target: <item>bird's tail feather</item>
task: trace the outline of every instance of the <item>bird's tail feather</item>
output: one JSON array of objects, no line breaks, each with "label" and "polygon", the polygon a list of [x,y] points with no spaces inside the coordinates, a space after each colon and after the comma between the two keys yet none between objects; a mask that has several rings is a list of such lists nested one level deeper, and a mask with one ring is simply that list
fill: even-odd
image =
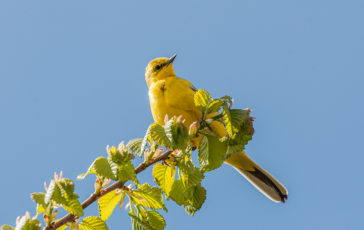
[{"label": "bird's tail feather", "polygon": [[231,165],[253,185],[261,192],[270,199],[275,202],[282,202],[284,203],[287,198],[288,192],[286,188],[275,178],[269,173],[252,160],[243,152],[241,153],[235,153],[228,159],[224,162]]}]

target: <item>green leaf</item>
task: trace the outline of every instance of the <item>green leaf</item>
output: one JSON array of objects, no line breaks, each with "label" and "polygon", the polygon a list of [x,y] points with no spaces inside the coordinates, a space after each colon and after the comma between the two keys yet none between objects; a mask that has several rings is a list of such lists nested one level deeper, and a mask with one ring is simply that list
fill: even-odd
[{"label": "green leaf", "polygon": [[14,227],[13,227],[9,225],[2,225],[1,228],[1,230],[14,230]]},{"label": "green leaf", "polygon": [[175,168],[170,166],[161,164],[162,163],[157,163],[153,168],[153,176],[156,180],[157,183],[162,191],[168,196],[169,196],[169,192],[171,191],[172,187],[175,177]]},{"label": "green leaf", "polygon": [[146,210],[146,215],[147,219],[146,221],[149,225],[150,226],[154,229],[159,230],[163,230],[165,228],[166,224],[165,220],[164,220],[163,216],[162,216],[157,212],[152,210],[148,210],[147,212]]},{"label": "green leaf", "polygon": [[109,155],[108,160],[110,164],[110,165],[116,172],[116,167],[124,161],[129,159],[129,157],[127,151],[127,149],[125,153],[124,152],[122,149],[115,149],[117,148],[113,146],[110,148],[108,148],[108,153]]},{"label": "green leaf", "polygon": [[79,174],[77,177],[78,180],[80,180],[84,179],[87,175],[92,174],[96,174],[103,177],[112,179],[113,180],[117,180],[116,174],[117,168],[117,164],[116,164],[109,159],[107,159],[103,157],[98,157],[91,165],[88,170],[84,173]]},{"label": "green leaf", "polygon": [[170,192],[169,197],[173,200],[179,205],[183,205],[185,202],[184,194],[186,190],[183,183],[181,179],[176,179],[178,180],[175,180],[172,186],[172,188]]},{"label": "green leaf", "polygon": [[110,192],[103,196],[98,200],[99,212],[101,220],[105,221],[109,218],[112,213],[114,209],[117,205],[121,199],[122,195],[122,192],[118,193],[114,190]]},{"label": "green leaf", "polygon": [[36,207],[37,213],[37,214],[44,213],[44,212],[48,205],[45,202],[45,198],[46,194],[42,192],[37,192],[39,193],[33,193],[32,192],[31,197],[36,204],[37,204],[37,209]]},{"label": "green leaf", "polygon": [[42,192],[37,192],[39,193],[33,193],[32,192],[31,197],[35,203],[41,205],[45,207],[47,206],[45,202],[45,196],[46,194]]},{"label": "green leaf", "polygon": [[183,161],[179,162],[178,166],[182,172],[181,177],[183,183],[185,188],[188,188],[196,185],[201,183],[201,182],[204,177],[204,176],[201,170],[197,167],[194,164],[191,160],[187,160],[189,161]]},{"label": "green leaf", "polygon": [[206,171],[210,171],[217,168],[221,166],[224,161],[224,157],[227,150],[227,145],[224,143],[220,142],[218,137],[213,136],[209,135],[205,135],[200,142],[199,152],[198,156],[198,160],[201,166],[202,170]]},{"label": "green leaf", "polygon": [[146,132],[146,133],[142,141],[140,149],[140,155],[137,156],[142,157],[144,153],[146,146],[147,146],[148,138],[150,131],[150,126],[149,126],[147,131]]},{"label": "green leaf", "polygon": [[130,213],[129,214],[130,218],[131,216],[132,228],[134,230],[156,230],[154,229],[146,223],[141,220],[136,216]]},{"label": "green leaf", "polygon": [[131,179],[135,184],[139,184],[135,171],[133,164],[132,165],[131,161],[127,161],[122,164],[118,166],[117,165],[118,179],[121,181],[125,182]]},{"label": "green leaf", "polygon": [[38,214],[40,214],[45,212],[46,211],[46,207],[43,206],[38,204],[36,208],[37,215]]},{"label": "green leaf", "polygon": [[[58,185],[53,179],[48,187],[47,194],[50,188],[53,188],[53,192],[50,200],[52,200],[58,204],[66,204],[67,202],[67,201],[63,195],[61,190]],[[46,193],[46,197],[45,201],[47,202],[47,195]],[[52,186],[54,183],[54,187]]]},{"label": "green leaf", "polygon": [[220,100],[223,101],[229,104],[230,104],[231,107],[233,100],[230,96],[226,95],[222,97],[218,100]]},{"label": "green leaf", "polygon": [[218,112],[226,102],[222,100],[218,99],[214,99],[208,106],[206,114],[215,113],[213,112]]},{"label": "green leaf", "polygon": [[224,159],[226,159],[231,156],[232,153],[239,152],[243,150],[245,145],[242,141],[241,143],[228,145],[227,149],[226,154],[224,157]]},{"label": "green leaf", "polygon": [[76,199],[69,199],[66,204],[63,205],[63,208],[67,211],[76,216],[80,216],[79,217],[84,215],[83,209],[81,203]]},{"label": "green leaf", "polygon": [[231,120],[232,124],[235,128],[237,130],[239,130],[242,123],[246,121],[247,120],[249,116],[250,110],[232,109],[230,111],[231,116]]},{"label": "green leaf", "polygon": [[52,200],[58,204],[63,206],[64,209],[76,216],[83,216],[83,209],[78,199],[79,196],[74,192],[74,182],[71,180],[66,178],[62,178],[62,179],[56,181],[52,180],[48,188],[47,192],[45,196],[45,203],[48,204],[50,200]]},{"label": "green leaf", "polygon": [[143,142],[143,138],[139,138],[129,141],[127,145],[125,146],[133,152],[140,157],[142,157],[143,153],[142,151],[141,153],[141,147]]},{"label": "green leaf", "polygon": [[184,205],[185,210],[189,215],[194,216],[194,215],[197,210],[196,208],[190,205]]},{"label": "green leaf", "polygon": [[184,205],[186,212],[193,216],[195,212],[199,210],[202,206],[206,198],[206,189],[200,185],[198,185],[188,189],[185,194],[186,199],[188,204]]},{"label": "green leaf", "polygon": [[249,117],[250,110],[246,109],[247,110],[236,109],[232,109],[230,110],[226,104],[225,104],[223,108],[223,113],[224,119],[226,126],[227,131],[230,136],[230,137],[235,138],[236,133],[238,132],[241,126]]},{"label": "green leaf", "polygon": [[225,159],[229,157],[230,157],[231,153],[238,152],[239,152],[245,149],[245,145],[251,140],[254,133],[253,123],[253,119],[251,117],[247,117],[243,122],[238,132],[235,137],[236,138],[230,138],[225,142],[228,146],[227,152],[225,156]]},{"label": "green leaf", "polygon": [[153,140],[157,142],[160,145],[167,147],[171,147],[171,142],[169,138],[167,136],[164,128],[160,125],[156,123],[155,123],[151,125],[149,129],[149,132]]},{"label": "green leaf", "polygon": [[237,128],[233,126],[232,122],[232,118],[231,115],[230,110],[226,104],[225,104],[223,108],[223,112],[224,120],[226,125],[226,129],[230,137],[234,138],[235,135],[238,130]]},{"label": "green leaf", "polygon": [[91,216],[89,217],[84,218],[82,222],[80,223],[79,224],[79,229],[82,230],[108,230],[108,228],[104,221],[99,218],[100,217]]},{"label": "green leaf", "polygon": [[[80,202],[78,201],[78,197],[79,197],[74,191],[74,183],[71,179],[64,178],[63,179],[56,181],[56,189],[54,194],[54,198],[53,196],[52,199],[58,201],[58,203],[63,205],[63,208],[72,214],[76,216],[83,216],[83,209]],[[58,200],[58,189],[60,193],[62,198]]]},{"label": "green leaf", "polygon": [[134,203],[142,205],[148,207],[152,209],[160,209],[164,208],[163,196],[161,190],[157,188],[146,183],[141,186],[140,186],[138,190],[133,190],[132,195],[132,199]]},{"label": "green leaf", "polygon": [[117,165],[110,160],[107,159],[103,157],[99,157],[94,161],[93,166],[93,167],[97,175],[107,178],[109,178],[113,180],[117,180]]},{"label": "green leaf", "polygon": [[195,93],[194,98],[194,100],[195,106],[199,108],[202,112],[205,112],[207,110],[208,106],[213,100],[213,99],[210,94],[206,91],[202,89],[200,89]]},{"label": "green leaf", "polygon": [[86,172],[82,173],[77,176],[77,180],[81,180],[85,179],[87,175],[92,174],[96,174],[96,173],[93,167],[94,165],[94,161],[90,166]]},{"label": "green leaf", "polygon": [[185,150],[189,144],[190,142],[190,138],[188,132],[188,131],[185,125],[175,117],[174,117],[168,121],[165,125],[164,128],[167,136],[171,143],[171,147],[174,149],[178,149]]}]

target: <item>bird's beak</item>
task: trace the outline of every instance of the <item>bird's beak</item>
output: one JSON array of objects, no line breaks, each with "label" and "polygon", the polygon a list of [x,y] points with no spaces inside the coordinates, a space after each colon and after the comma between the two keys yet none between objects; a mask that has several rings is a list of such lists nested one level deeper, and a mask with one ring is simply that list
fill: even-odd
[{"label": "bird's beak", "polygon": [[167,66],[172,63],[173,63],[174,59],[176,58],[177,54],[175,54],[169,58],[166,64]]}]

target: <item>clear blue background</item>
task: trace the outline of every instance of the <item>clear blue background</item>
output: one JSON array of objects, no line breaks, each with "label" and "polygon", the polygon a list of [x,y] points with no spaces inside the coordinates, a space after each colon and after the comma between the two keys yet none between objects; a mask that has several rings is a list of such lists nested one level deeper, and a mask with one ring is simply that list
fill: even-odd
[{"label": "clear blue background", "polygon": [[[183,208],[167,201],[168,213],[162,213],[167,221],[167,229],[363,229],[363,166],[364,90],[364,2],[351,0],[263,1],[121,1],[38,1],[3,0],[0,4],[0,150],[1,157],[0,224],[14,224],[16,217],[28,210],[35,214],[35,207],[28,194],[43,190],[43,182],[52,179],[53,172],[62,170],[65,177],[75,179],[97,156],[105,155],[105,146],[144,136],[145,130],[152,121],[143,70],[150,59],[179,53],[174,65],[177,75],[192,81],[197,88],[204,88],[216,97],[228,94],[235,98],[235,108],[251,108],[256,119],[256,134],[246,150],[252,157],[285,184],[289,191],[289,198],[286,204],[276,204],[267,199],[231,168],[225,165],[221,168],[208,174],[203,184],[207,189],[207,199],[202,209],[193,217],[186,214]],[[131,229],[131,224],[125,209],[114,213],[108,222],[109,229]],[[76,183],[76,189],[83,201],[93,189],[94,176]],[[141,181],[152,181],[150,169],[139,176]],[[97,215],[97,206],[93,205],[86,210],[86,215]]]}]

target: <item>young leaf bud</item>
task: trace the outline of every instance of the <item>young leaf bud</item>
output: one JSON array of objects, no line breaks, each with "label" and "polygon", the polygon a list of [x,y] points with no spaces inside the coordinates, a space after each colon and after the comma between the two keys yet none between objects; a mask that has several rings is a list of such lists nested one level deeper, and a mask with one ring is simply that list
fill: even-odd
[{"label": "young leaf bud", "polygon": [[[44,215],[44,221],[45,223],[49,223],[49,219],[47,215]],[[17,224],[18,224],[18,223],[17,222]]]},{"label": "young leaf bud", "polygon": [[164,123],[167,123],[169,120],[168,114],[166,114],[164,119]]},{"label": "young leaf bud", "polygon": [[182,150],[174,150],[172,154],[177,158],[180,158],[181,157],[183,153]]},{"label": "young leaf bud", "polygon": [[181,115],[180,114],[177,118],[176,122],[179,123],[183,123],[183,116]]},{"label": "young leaf bud", "polygon": [[158,157],[162,154],[164,150],[161,148],[160,148],[156,150],[154,154],[153,158],[157,158]]},{"label": "young leaf bud", "polygon": [[198,129],[198,121],[197,123],[196,121],[192,123],[189,128],[189,134],[191,137],[196,136]]},{"label": "young leaf bud", "polygon": [[144,153],[144,161],[147,161],[149,158],[150,154],[149,149],[146,149]]},{"label": "young leaf bud", "polygon": [[58,181],[59,178],[56,172],[54,172],[54,177],[55,181]]},{"label": "young leaf bud", "polygon": [[98,178],[95,182],[94,187],[96,193],[98,193],[100,191],[101,187],[101,185],[99,180]]},{"label": "young leaf bud", "polygon": [[58,212],[57,208],[52,214],[51,216],[52,220],[55,219],[58,213]]},{"label": "young leaf bud", "polygon": [[126,150],[126,148],[123,140],[118,146],[118,149],[121,153],[125,148]]},{"label": "young leaf bud", "polygon": [[102,186],[102,187],[106,187],[108,185],[110,185],[108,184],[112,181],[111,180],[110,178],[105,178],[107,179],[104,179]]},{"label": "young leaf bud", "polygon": [[229,108],[230,110],[232,108],[234,101],[233,97],[232,99],[231,97],[231,102]]}]

